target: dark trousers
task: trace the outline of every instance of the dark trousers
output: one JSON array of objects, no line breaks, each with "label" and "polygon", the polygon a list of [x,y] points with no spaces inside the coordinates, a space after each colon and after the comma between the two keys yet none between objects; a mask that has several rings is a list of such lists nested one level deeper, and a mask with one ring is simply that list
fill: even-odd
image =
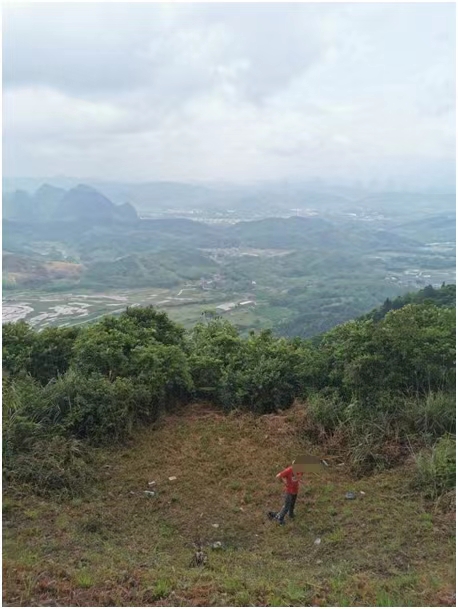
[{"label": "dark trousers", "polygon": [[283,521],[284,517],[288,513],[290,517],[294,517],[294,509],[297,497],[297,494],[285,493],[285,501],[283,507],[277,515],[277,520]]}]

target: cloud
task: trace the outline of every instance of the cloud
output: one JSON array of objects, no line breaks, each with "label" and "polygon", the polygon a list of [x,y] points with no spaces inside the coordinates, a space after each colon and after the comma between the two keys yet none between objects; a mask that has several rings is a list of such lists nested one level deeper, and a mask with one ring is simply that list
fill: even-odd
[{"label": "cloud", "polygon": [[327,176],[343,170],[355,174],[390,166],[390,158],[453,159],[455,152],[455,53],[454,6],[445,4],[267,4],[41,3],[9,5],[4,8],[3,76],[4,80],[4,171],[15,175],[66,174],[128,179],[246,179],[314,175]]},{"label": "cloud", "polygon": [[96,96],[105,93],[113,94],[138,89],[156,89],[166,96],[182,98],[227,85],[233,85],[240,94],[255,102],[287,85],[296,74],[301,73],[322,57],[324,42],[321,38],[316,11],[298,11],[294,5],[286,8],[276,5],[264,5],[260,11],[256,5],[244,4],[227,7],[199,5],[190,10],[185,4],[181,10],[168,11],[166,6],[158,4],[135,4],[87,5],[64,4],[60,5],[33,5],[14,7],[7,13],[4,40],[4,87],[33,85],[54,87],[72,94]]}]

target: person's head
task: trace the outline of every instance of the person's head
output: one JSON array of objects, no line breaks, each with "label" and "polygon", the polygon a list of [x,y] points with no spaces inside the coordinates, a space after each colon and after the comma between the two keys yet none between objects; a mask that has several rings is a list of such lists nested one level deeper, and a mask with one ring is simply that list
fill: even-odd
[{"label": "person's head", "polygon": [[292,462],[292,466],[294,474],[299,473],[319,472],[322,467],[321,461],[319,457],[308,455],[300,455]]},{"label": "person's head", "polygon": [[304,469],[303,464],[299,463],[296,462],[296,460],[295,458],[292,462],[292,466],[293,472],[295,475],[298,474],[302,474],[304,473]]}]

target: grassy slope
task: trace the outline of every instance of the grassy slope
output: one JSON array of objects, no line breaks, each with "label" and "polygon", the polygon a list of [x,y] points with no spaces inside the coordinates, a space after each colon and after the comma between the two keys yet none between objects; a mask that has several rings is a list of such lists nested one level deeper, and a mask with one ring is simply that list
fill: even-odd
[{"label": "grassy slope", "polygon": [[[154,430],[143,430],[129,447],[101,452],[100,480],[89,497],[59,503],[30,496],[4,498],[3,591],[4,605],[27,606],[53,602],[60,606],[140,606],[144,605],[229,606],[302,606],[306,605],[363,606],[441,606],[454,604],[454,519],[430,508],[408,490],[409,467],[354,481],[344,467],[331,466],[319,477],[312,474],[298,501],[296,520],[283,528],[268,521],[264,512],[280,507],[281,487],[274,477],[302,447],[317,455],[317,448],[301,445],[295,431],[303,416],[299,408],[279,416],[222,415],[197,405],[182,416],[169,416]],[[194,550],[191,543],[199,538],[205,544],[222,540],[225,549],[215,551],[206,546],[209,558],[206,568],[189,568]],[[343,494],[350,489],[359,492],[356,501],[346,501]],[[149,499],[142,492],[155,487],[157,495]]]}]

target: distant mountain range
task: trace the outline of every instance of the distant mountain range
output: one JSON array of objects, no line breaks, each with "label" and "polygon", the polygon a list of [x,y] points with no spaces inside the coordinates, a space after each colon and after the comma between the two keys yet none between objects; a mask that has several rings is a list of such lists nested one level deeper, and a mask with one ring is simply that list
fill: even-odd
[{"label": "distant mountain range", "polygon": [[28,223],[35,222],[43,222],[66,221],[77,222],[87,220],[96,223],[102,223],[108,221],[134,222],[139,218],[135,209],[129,202],[121,205],[116,205],[105,196],[92,187],[81,184],[67,191],[63,189],[45,183],[32,195],[25,191],[20,190],[10,193],[3,193],[3,210],[2,214],[4,219]]}]

